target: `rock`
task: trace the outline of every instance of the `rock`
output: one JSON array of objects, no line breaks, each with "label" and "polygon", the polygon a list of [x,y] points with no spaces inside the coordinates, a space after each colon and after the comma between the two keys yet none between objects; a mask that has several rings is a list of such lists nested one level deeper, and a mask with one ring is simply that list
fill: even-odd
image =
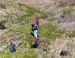
[{"label": "rock", "polygon": [[68,51],[61,51],[60,54],[62,56],[67,56],[68,55]]},{"label": "rock", "polygon": [[4,51],[4,48],[0,47],[0,52]]},{"label": "rock", "polygon": [[46,51],[47,53],[48,49],[44,49],[43,51],[45,52]]},{"label": "rock", "polygon": [[29,48],[24,48],[21,50],[25,52],[29,51]]},{"label": "rock", "polygon": [[0,29],[2,29],[2,30],[7,28],[1,23],[0,24]]},{"label": "rock", "polygon": [[6,20],[0,20],[0,29],[3,29],[1,30],[6,29],[5,22],[6,24]]}]

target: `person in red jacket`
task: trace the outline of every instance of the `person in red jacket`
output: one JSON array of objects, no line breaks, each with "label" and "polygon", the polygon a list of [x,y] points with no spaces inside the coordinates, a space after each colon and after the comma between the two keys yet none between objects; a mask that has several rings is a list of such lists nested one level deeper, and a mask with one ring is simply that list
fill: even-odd
[{"label": "person in red jacket", "polygon": [[39,18],[36,16],[34,20],[34,24],[35,24],[39,26]]}]

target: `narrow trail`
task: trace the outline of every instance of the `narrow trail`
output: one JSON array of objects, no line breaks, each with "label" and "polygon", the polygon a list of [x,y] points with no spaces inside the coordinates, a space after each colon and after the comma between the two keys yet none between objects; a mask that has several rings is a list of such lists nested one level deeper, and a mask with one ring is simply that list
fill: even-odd
[{"label": "narrow trail", "polygon": [[35,49],[35,51],[38,55],[38,58],[43,58],[41,54],[40,54],[38,49]]}]

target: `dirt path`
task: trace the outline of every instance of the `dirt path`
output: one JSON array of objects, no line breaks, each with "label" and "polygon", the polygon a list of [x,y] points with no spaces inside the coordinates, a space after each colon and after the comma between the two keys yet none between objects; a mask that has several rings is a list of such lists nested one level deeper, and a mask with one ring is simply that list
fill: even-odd
[{"label": "dirt path", "polygon": [[38,55],[38,58],[43,58],[41,54],[40,54],[38,49],[39,48],[35,49],[35,51]]}]

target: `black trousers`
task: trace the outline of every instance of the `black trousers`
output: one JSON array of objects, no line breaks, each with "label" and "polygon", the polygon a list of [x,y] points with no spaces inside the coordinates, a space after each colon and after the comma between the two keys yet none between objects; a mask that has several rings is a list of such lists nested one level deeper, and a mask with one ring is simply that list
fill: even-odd
[{"label": "black trousers", "polygon": [[35,44],[31,45],[31,48],[37,48],[38,46],[38,44]]}]

